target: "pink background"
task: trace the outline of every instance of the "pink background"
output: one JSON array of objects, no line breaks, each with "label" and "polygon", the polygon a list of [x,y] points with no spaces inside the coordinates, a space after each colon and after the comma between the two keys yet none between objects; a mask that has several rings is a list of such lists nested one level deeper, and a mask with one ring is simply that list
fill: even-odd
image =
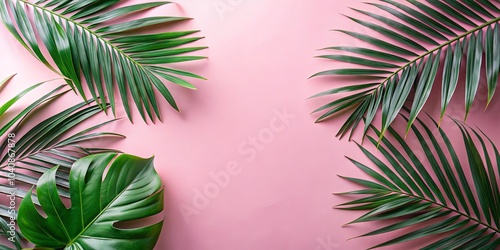
[{"label": "pink background", "polygon": [[[195,1],[179,0],[176,5],[164,6],[148,12],[148,15],[183,15],[196,18],[177,26],[184,29],[201,29],[200,35],[207,37],[195,44],[211,47],[199,53],[208,56],[208,60],[181,64],[180,68],[192,71],[206,77],[208,81],[192,81],[200,89],[192,91],[168,84],[183,112],[178,114],[161,101],[164,123],[145,125],[135,111],[135,125],[124,119],[106,129],[126,134],[128,138],[112,145],[128,153],[146,157],[156,155],[155,165],[166,186],[165,225],[156,249],[180,250],[285,249],[296,250],[365,249],[385,240],[387,236],[346,240],[383,225],[370,223],[341,227],[363,213],[331,209],[334,205],[349,200],[344,197],[333,196],[332,193],[352,190],[358,187],[339,178],[336,174],[357,177],[365,176],[345,159],[344,154],[368,163],[355,144],[344,140],[340,141],[333,137],[345,117],[316,125],[310,112],[329,99],[307,100],[312,94],[344,84],[342,80],[333,81],[329,78],[306,79],[315,72],[337,67],[330,61],[312,58],[322,53],[315,49],[337,45],[359,45],[354,39],[329,31],[334,28],[354,29],[360,32],[367,32],[346,19],[340,14],[356,14],[346,6],[367,8],[358,1],[322,0],[313,1],[297,0],[213,0]],[[1,26],[0,61],[2,78],[13,73],[19,74],[7,87],[2,99],[30,85],[57,76],[37,61]],[[500,139],[489,117],[498,114],[500,107],[495,100],[485,113],[477,112],[470,116],[470,123],[479,125],[494,139]],[[203,204],[192,204],[198,193],[214,187],[213,175],[225,171],[227,164],[240,164],[228,181],[219,184]],[[463,93],[454,98],[449,114],[459,118],[463,115]],[[276,121],[276,110],[284,110],[292,116],[283,127]],[[257,149],[249,146],[250,140],[261,133],[266,143]],[[68,93],[61,101],[59,107],[79,102],[80,98]],[[426,109],[435,115],[438,110],[439,95],[434,95]],[[474,109],[481,112],[484,105],[485,88],[481,88],[479,102]],[[187,218],[182,215],[180,208],[189,206],[197,212]],[[63,83],[59,81],[47,84],[40,93]],[[222,12],[213,6],[223,3],[230,8]],[[101,115],[92,122],[105,121],[108,117]],[[386,249],[403,249],[399,246]],[[414,242],[404,247],[416,246]]]}]

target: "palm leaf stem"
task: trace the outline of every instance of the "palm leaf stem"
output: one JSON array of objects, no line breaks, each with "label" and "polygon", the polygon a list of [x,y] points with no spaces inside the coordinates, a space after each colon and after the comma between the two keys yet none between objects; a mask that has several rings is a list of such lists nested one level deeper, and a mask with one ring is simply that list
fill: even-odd
[{"label": "palm leaf stem", "polygon": [[[412,64],[425,57],[449,45],[469,35],[490,25],[500,21],[500,16],[493,19],[462,34],[440,45],[433,49],[428,51],[421,55],[408,62],[404,65],[402,66],[393,73],[387,77],[384,81],[382,81],[380,85],[373,89],[374,91],[372,92],[375,92],[394,76]],[[23,1],[25,0],[20,0]]]},{"label": "palm leaf stem", "polygon": [[149,70],[150,69],[145,68],[135,60],[125,53],[119,48],[111,43],[106,39],[100,35],[85,26],[80,23],[75,21],[49,9],[42,6],[37,5],[26,0],[17,0],[33,7],[34,8],[40,9],[50,14],[58,17],[74,24],[74,25],[83,29],[91,34],[99,40],[97,41],[102,41],[117,51],[119,51],[120,54],[125,57],[137,66],[142,69],[150,73],[154,73]]},{"label": "palm leaf stem", "polygon": [[[35,151],[29,154],[24,156],[17,159],[15,160],[18,161],[23,161],[27,159],[29,159],[29,157],[45,152],[48,152],[53,149],[57,149],[59,147],[55,147],[58,145],[55,145],[48,148],[43,148],[45,149]],[[9,164],[5,164],[0,166],[0,169],[6,168],[8,165]]]},{"label": "palm leaf stem", "polygon": [[483,226],[500,234],[500,229],[495,228],[483,222],[460,211],[451,207],[446,206],[439,203],[430,199],[412,194],[411,194],[397,190],[394,190],[390,188],[387,188],[386,191],[388,190],[389,191],[400,195],[414,198],[419,199],[422,201],[428,202],[433,204],[444,209],[448,210],[473,221]]}]

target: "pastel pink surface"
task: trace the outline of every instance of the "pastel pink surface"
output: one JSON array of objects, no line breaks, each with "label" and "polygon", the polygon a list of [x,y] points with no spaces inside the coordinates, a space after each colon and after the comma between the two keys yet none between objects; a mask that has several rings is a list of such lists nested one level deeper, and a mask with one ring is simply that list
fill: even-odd
[{"label": "pastel pink surface", "polygon": [[[199,29],[206,38],[196,43],[211,47],[200,53],[209,56],[207,60],[183,64],[178,66],[206,77],[208,81],[194,81],[198,91],[188,90],[169,84],[183,113],[175,113],[162,99],[161,106],[164,123],[144,124],[134,109],[134,125],[124,119],[107,129],[127,135],[127,139],[113,145],[121,151],[145,157],[155,155],[155,166],[166,186],[165,226],[157,246],[157,250],[226,250],[285,249],[296,250],[365,249],[385,240],[386,236],[346,240],[384,225],[379,223],[358,224],[341,227],[363,213],[334,210],[333,206],[347,200],[331,194],[358,188],[336,176],[366,177],[343,157],[347,155],[368,163],[354,142],[336,139],[334,135],[345,117],[319,124],[313,123],[316,117],[308,114],[328,99],[306,100],[310,95],[347,83],[326,78],[307,79],[314,73],[336,67],[331,61],[312,58],[320,54],[316,49],[337,45],[356,45],[354,39],[328,31],[335,28],[352,28],[353,24],[340,14],[358,15],[346,7],[361,7],[360,1],[320,0],[315,1],[295,0],[218,0],[196,1],[179,0],[176,5],[161,7],[145,13],[149,15],[186,15],[195,19],[177,26],[184,29]],[[19,74],[6,88],[11,94],[39,81],[55,78],[54,74],[37,61],[1,25],[0,64],[2,68],[0,78],[17,72]],[[227,165],[238,162],[241,172],[231,176],[229,181],[218,185],[219,192],[213,191],[206,207],[193,203],[196,193],[215,183],[212,175],[225,171]],[[272,128],[271,121],[277,119],[276,110],[290,112],[289,123],[272,133],[272,139],[259,150],[254,150],[255,157],[250,157],[248,139]],[[491,117],[500,111],[499,101],[494,101],[486,112],[474,112],[469,119],[470,124],[478,125],[495,140],[500,138]],[[439,96],[435,95],[425,109],[435,115],[439,113]],[[455,102],[454,110],[461,109],[458,119],[463,115],[463,98],[462,94]],[[70,94],[64,98],[64,105],[78,103],[80,98]],[[182,215],[181,208],[193,207],[197,213],[187,217]],[[222,3],[231,8],[224,10],[215,8]],[[103,121],[109,118],[101,115],[95,121]],[[415,248],[413,242],[402,247]],[[50,88],[64,82],[50,83]],[[399,246],[385,249],[403,249]],[[125,115],[119,107],[120,117]]]}]

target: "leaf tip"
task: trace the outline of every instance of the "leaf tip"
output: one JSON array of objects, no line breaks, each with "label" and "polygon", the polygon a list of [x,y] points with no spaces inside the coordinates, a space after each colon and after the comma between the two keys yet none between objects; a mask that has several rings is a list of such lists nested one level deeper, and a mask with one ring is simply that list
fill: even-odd
[{"label": "leaf tip", "polygon": [[345,241],[348,241],[359,238],[361,236],[357,236],[349,238]]},{"label": "leaf tip", "polygon": [[485,110],[484,108],[483,112],[487,110],[491,101],[492,97],[491,99],[491,96],[489,96],[486,103]]}]

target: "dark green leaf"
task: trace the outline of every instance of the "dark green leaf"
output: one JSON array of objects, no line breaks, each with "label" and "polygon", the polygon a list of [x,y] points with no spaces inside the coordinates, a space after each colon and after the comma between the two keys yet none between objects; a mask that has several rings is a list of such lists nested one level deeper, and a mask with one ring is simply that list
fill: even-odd
[{"label": "dark green leaf", "polygon": [[344,30],[335,30],[337,31],[351,36],[356,38],[374,45],[375,46],[391,51],[400,55],[413,56],[419,56],[413,52],[385,41],[366,35],[360,33]]},{"label": "dark green leaf", "polygon": [[[41,206],[45,212],[46,217],[39,214],[31,198],[31,191],[21,203],[19,211],[18,223],[21,230],[26,238],[40,247],[55,248],[92,248],[153,249],[161,231],[162,221],[146,226],[121,229],[114,226],[115,222],[141,219],[158,214],[163,211],[163,189],[161,181],[152,164],[152,159],[142,159],[131,155],[102,154],[85,157],[75,162],[70,175],[71,209],[66,208],[56,191],[55,176],[57,167],[46,172],[39,180],[37,186],[37,192]],[[103,178],[104,173],[109,163],[109,169]]]},{"label": "dark green leaf", "polygon": [[495,92],[497,85],[498,80],[498,76],[500,72],[500,43],[499,24],[497,23],[493,29],[490,25],[486,32],[485,44],[484,48],[485,56],[486,70],[488,89],[488,94],[487,107],[490,102]]},{"label": "dark green leaf", "polygon": [[480,77],[482,60],[482,32],[480,31],[477,36],[474,34],[472,34],[469,40],[467,54],[466,84],[465,101],[465,105],[466,109],[465,120],[467,117],[469,112],[476,95],[478,89]]},{"label": "dark green leaf", "polygon": [[454,51],[451,46],[452,45],[448,45],[446,53],[446,58],[444,64],[442,83],[441,105],[441,109],[440,122],[443,117],[447,107],[455,91],[458,82],[462,57],[460,43],[456,43]]},{"label": "dark green leaf", "polygon": [[[86,100],[86,92],[106,111],[105,103],[110,103],[113,114],[116,114],[115,92],[120,95],[127,116],[132,120],[129,100],[127,95],[131,95],[139,112],[146,110],[152,123],[157,117],[160,121],[159,104],[154,96],[156,86],[160,86],[158,77],[169,78],[168,80],[184,87],[193,88],[193,84],[172,74],[203,79],[201,76],[185,71],[156,66],[156,64],[184,62],[206,58],[198,56],[182,56],[182,55],[207,48],[202,46],[192,47],[178,47],[201,39],[200,37],[188,38],[180,38],[198,31],[173,31],[145,34],[137,29],[189,19],[184,17],[157,16],[140,18],[132,17],[124,21],[120,18],[136,12],[158,7],[170,3],[162,1],[126,5],[121,5],[122,1],[80,0],[76,1],[58,0],[33,2],[16,0],[5,0],[0,3],[0,14],[3,22],[18,41],[34,56],[52,70],[64,77],[69,86]],[[162,84],[159,90],[171,105],[175,103],[171,94],[167,95],[166,87]],[[50,58],[45,59],[44,49]],[[152,74],[156,80],[150,81]],[[148,67],[157,67],[153,71]]]},{"label": "dark green leaf", "polygon": [[392,72],[388,71],[381,70],[367,69],[334,69],[336,70],[331,70],[325,71],[315,74],[310,77],[313,77],[325,75],[333,75],[362,76],[367,76],[378,75],[389,74]]},{"label": "dark green leaf", "polygon": [[341,46],[337,46],[335,47],[328,47],[324,49],[337,50],[338,50],[350,52],[368,56],[393,61],[399,62],[403,62],[405,63],[409,61],[406,59],[392,54],[370,49],[354,47]]},{"label": "dark green leaf", "polygon": [[371,60],[365,59],[358,57],[349,56],[341,55],[322,55],[324,56],[319,56],[319,58],[324,58],[329,59],[346,62],[356,64],[373,67],[378,68],[398,68],[398,66],[393,64],[386,63],[378,61]]},{"label": "dark green leaf", "polygon": [[437,73],[438,68],[440,63],[441,50],[439,50],[436,55],[432,54],[429,57],[420,75],[420,79],[416,87],[415,94],[412,106],[410,113],[409,120],[406,130],[407,134],[411,126],[419,114],[430,95]]}]

